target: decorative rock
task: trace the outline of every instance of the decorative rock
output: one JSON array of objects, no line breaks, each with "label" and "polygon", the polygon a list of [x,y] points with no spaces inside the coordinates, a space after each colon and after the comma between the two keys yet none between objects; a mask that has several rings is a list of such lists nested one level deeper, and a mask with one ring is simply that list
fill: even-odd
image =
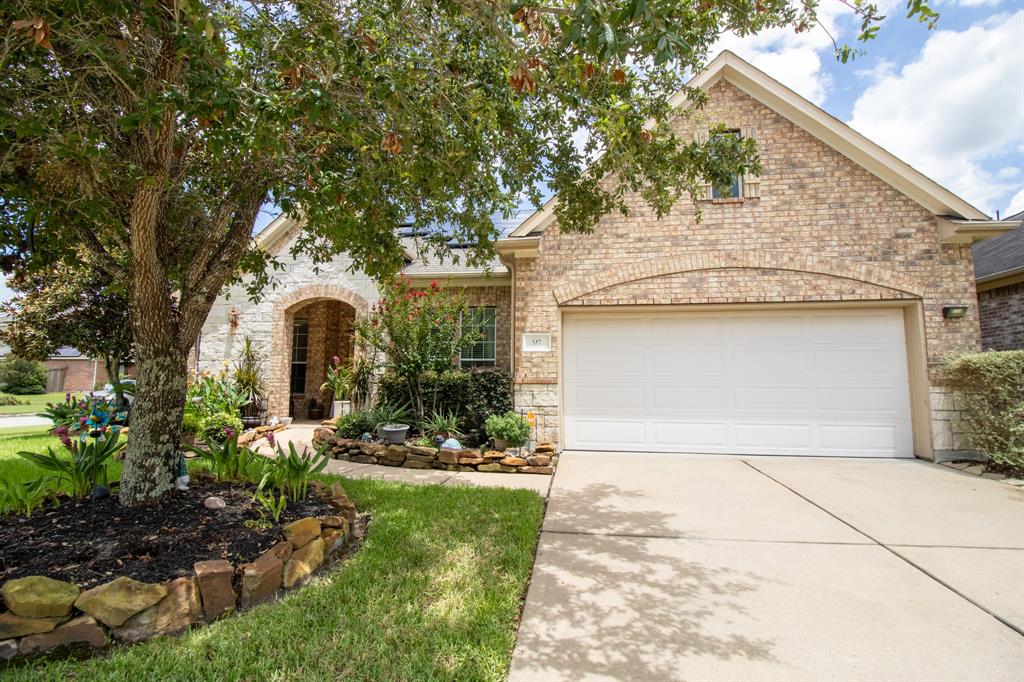
[{"label": "decorative rock", "polygon": [[527,460],[520,457],[512,456],[508,456],[499,461],[501,465],[509,467],[516,467],[523,466],[527,465]]},{"label": "decorative rock", "polygon": [[413,469],[432,469],[430,463],[410,459],[401,464],[402,468]]},{"label": "decorative rock", "polygon": [[285,564],[289,559],[294,551],[292,544],[288,541],[281,541],[270,548],[267,552],[279,557]]},{"label": "decorative rock", "polygon": [[391,461],[383,459],[379,459],[377,463],[378,466],[395,467],[400,467],[403,462],[397,461]]},{"label": "decorative rock", "polygon": [[212,510],[217,509],[222,509],[226,507],[226,503],[224,499],[220,497],[216,496],[209,496],[204,501],[204,506],[207,508]]},{"label": "decorative rock", "polygon": [[182,631],[200,619],[202,613],[199,590],[196,579],[191,577],[182,577],[170,581],[167,586],[167,596],[156,605],[130,618],[124,625],[113,630],[114,634],[118,639],[129,642],[137,642],[160,636],[174,634]]},{"label": "decorative rock", "polygon": [[[401,462],[405,460],[408,453],[407,452],[406,448],[399,445],[391,444],[383,451],[382,458],[390,462]],[[378,457],[378,461],[380,461],[382,457]]]},{"label": "decorative rock", "polygon": [[381,444],[361,442],[359,445],[359,450],[365,455],[370,456],[374,456],[385,450],[385,446]]},{"label": "decorative rock", "polygon": [[485,459],[490,460],[501,460],[506,456],[504,452],[495,450],[491,450],[486,452],[481,456]]},{"label": "decorative rock", "polygon": [[314,434],[314,439],[326,440],[334,436],[334,428],[332,427],[322,426],[315,429]]},{"label": "decorative rock", "polygon": [[499,464],[501,473],[518,473],[518,468],[514,466],[510,466]]},{"label": "decorative rock", "polygon": [[1007,478],[1003,479],[1004,483],[1015,486],[1020,487],[1024,486],[1024,479],[1019,479]]},{"label": "decorative rock", "polygon": [[525,466],[527,467],[522,467],[518,470],[523,473],[534,474],[553,474],[554,468],[550,466]]},{"label": "decorative rock", "polygon": [[110,489],[105,486],[100,485],[93,488],[90,492],[90,498],[93,500],[101,500],[109,497],[110,493]]},{"label": "decorative rock", "polygon": [[982,464],[975,464],[962,470],[966,473],[971,474],[978,475],[982,474],[985,470],[985,466]]},{"label": "decorative rock", "polygon": [[271,550],[263,554],[253,562],[240,566],[242,573],[240,608],[248,608],[273,598],[281,587],[284,563],[279,556],[275,555]]},{"label": "decorative rock", "polygon": [[72,583],[58,580],[43,576],[31,576],[7,581],[0,590],[8,609],[18,616],[34,618],[45,618],[62,617],[70,615],[72,607],[80,592],[79,588]]},{"label": "decorative rock", "polygon": [[136,614],[156,604],[168,594],[165,585],[144,583],[121,575],[112,581],[83,592],[75,601],[74,606],[99,621],[110,627],[119,627]]},{"label": "decorative rock", "polygon": [[40,633],[50,632],[67,619],[63,617],[47,618],[35,618],[19,616],[11,612],[0,613],[0,639],[4,639]]},{"label": "decorative rock", "polygon": [[296,548],[301,547],[320,535],[321,531],[320,523],[316,518],[308,517],[293,522],[286,525],[282,528],[282,532],[285,538]]},{"label": "decorative rock", "polygon": [[378,464],[379,462],[378,458],[372,456],[362,455],[355,455],[350,457],[350,461],[358,463],[367,464]]},{"label": "decorative rock", "polygon": [[477,471],[484,472],[492,472],[497,473],[501,472],[501,465],[497,462],[493,463],[480,464],[477,467]]},{"label": "decorative rock", "polygon": [[534,450],[535,454],[552,454],[556,452],[555,448],[553,444],[549,442],[542,442],[537,444]]},{"label": "decorative rock", "polygon": [[206,619],[211,621],[224,614],[234,611],[236,606],[236,598],[232,584],[234,568],[230,562],[225,560],[208,560],[195,563],[194,569],[200,593],[203,611]]},{"label": "decorative rock", "polygon": [[14,639],[9,639],[0,641],[0,661],[8,661],[17,656],[19,650],[18,641]]},{"label": "decorative rock", "polygon": [[49,633],[32,635],[24,638],[20,641],[20,654],[25,655],[32,655],[45,652],[59,648],[77,646],[104,647],[107,642],[107,637],[102,627],[97,624],[96,620],[88,616],[73,619]]},{"label": "decorative rock", "polygon": [[1005,478],[1003,474],[992,472],[986,472],[981,474],[983,478],[995,480],[1001,480]]},{"label": "decorative rock", "polygon": [[412,454],[430,457],[433,460],[438,454],[438,449],[432,447],[428,447],[416,445],[407,445],[406,448],[408,452]]},{"label": "decorative rock", "polygon": [[340,513],[351,522],[354,520],[356,511],[355,506],[347,497],[336,497],[328,500],[328,504]]},{"label": "decorative rock", "polygon": [[295,551],[284,568],[283,581],[283,587],[288,588],[314,571],[322,564],[324,556],[324,540],[319,537]]},{"label": "decorative rock", "polygon": [[436,460],[435,456],[429,455],[422,455],[410,452],[409,452],[406,459],[421,462],[430,463]]},{"label": "decorative rock", "polygon": [[460,457],[458,461],[459,464],[465,466],[473,466],[482,465],[486,461],[482,458],[478,457]]},{"label": "decorative rock", "polygon": [[458,464],[459,455],[458,451],[447,449],[441,449],[437,451],[437,460],[443,463],[450,464]]},{"label": "decorative rock", "polygon": [[320,523],[322,528],[348,528],[348,521],[340,516],[325,516],[319,518]]},{"label": "decorative rock", "polygon": [[338,528],[325,529],[321,537],[324,544],[324,552],[328,554],[332,553],[340,549],[343,545],[346,537],[342,530]]},{"label": "decorative rock", "polygon": [[533,466],[548,466],[550,463],[550,457],[547,455],[533,455],[526,458],[528,465]]}]

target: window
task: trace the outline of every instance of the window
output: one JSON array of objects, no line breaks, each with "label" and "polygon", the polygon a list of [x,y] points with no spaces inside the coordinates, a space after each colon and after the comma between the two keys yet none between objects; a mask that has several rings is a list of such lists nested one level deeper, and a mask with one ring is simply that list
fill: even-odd
[{"label": "window", "polygon": [[[742,193],[741,178],[738,174],[733,176],[730,184],[721,186],[711,185],[711,199],[736,198],[742,198]],[[738,143],[741,137],[741,132],[738,130],[728,130],[713,136],[713,138],[720,138],[730,139]]]},{"label": "window", "polygon": [[496,309],[492,307],[476,307],[468,310],[464,315],[461,321],[464,329],[469,333],[475,332],[479,336],[475,342],[461,351],[460,362],[460,367],[491,367],[495,365],[496,345]]},{"label": "window", "polygon": [[304,394],[306,389],[309,323],[307,319],[296,319],[293,323],[290,380],[290,394]]}]

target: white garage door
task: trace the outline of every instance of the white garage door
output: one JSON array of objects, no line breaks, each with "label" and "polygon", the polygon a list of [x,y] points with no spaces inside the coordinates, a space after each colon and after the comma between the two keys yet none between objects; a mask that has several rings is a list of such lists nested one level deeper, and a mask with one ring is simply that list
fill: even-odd
[{"label": "white garage door", "polygon": [[566,314],[564,322],[564,416],[567,448],[589,450],[851,456],[913,456],[910,404],[903,315],[900,310],[851,309],[800,311],[633,314]]}]

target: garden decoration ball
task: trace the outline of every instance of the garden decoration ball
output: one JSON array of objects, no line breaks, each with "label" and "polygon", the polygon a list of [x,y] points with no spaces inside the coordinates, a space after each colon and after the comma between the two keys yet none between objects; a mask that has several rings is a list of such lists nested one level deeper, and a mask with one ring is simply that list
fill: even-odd
[{"label": "garden decoration ball", "polygon": [[457,439],[453,438],[448,438],[441,443],[441,448],[446,449],[462,449],[462,445]]}]

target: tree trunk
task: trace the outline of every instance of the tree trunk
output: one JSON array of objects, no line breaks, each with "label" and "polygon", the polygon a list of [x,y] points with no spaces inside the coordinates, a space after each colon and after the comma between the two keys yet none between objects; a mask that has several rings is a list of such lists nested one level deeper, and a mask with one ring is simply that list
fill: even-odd
[{"label": "tree trunk", "polygon": [[173,489],[179,457],[182,416],[187,389],[187,354],[176,348],[152,349],[137,345],[136,352],[137,383],[135,397],[132,403],[128,445],[124,462],[120,492],[121,505],[135,506],[154,501]]},{"label": "tree trunk", "polygon": [[118,358],[113,356],[108,355],[104,357],[105,370],[113,389],[116,402],[119,409],[123,410],[127,405],[120,379],[120,362]]}]

